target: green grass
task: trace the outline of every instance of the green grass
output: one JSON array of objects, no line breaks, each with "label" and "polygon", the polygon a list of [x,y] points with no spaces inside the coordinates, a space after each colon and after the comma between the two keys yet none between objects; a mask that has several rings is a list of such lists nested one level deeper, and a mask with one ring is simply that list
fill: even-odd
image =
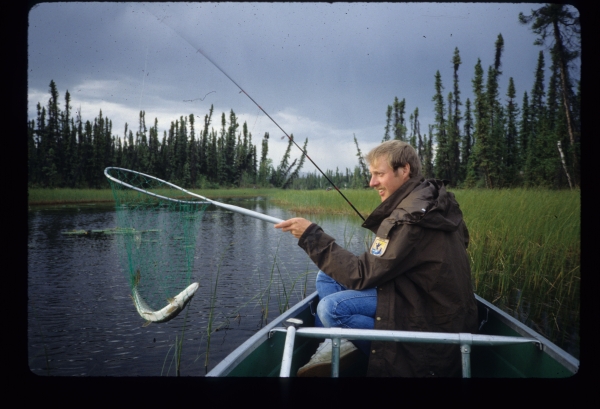
[{"label": "green grass", "polygon": [[[306,214],[317,214],[321,213],[334,214],[355,214],[354,211],[337,191],[333,190],[328,191],[322,190],[277,190],[270,196],[270,200],[274,203],[285,207],[296,212]],[[346,197],[362,215],[366,218],[371,211],[380,203],[380,198],[374,190],[354,189],[345,189],[341,191]]]},{"label": "green grass", "polygon": [[469,256],[471,260],[474,289],[479,295],[509,310],[522,321],[532,320],[539,327],[535,329],[552,339],[562,332],[565,327],[572,326],[578,327],[580,308],[580,258],[581,252],[580,229],[580,191],[561,191],[512,189],[508,190],[459,190],[455,192],[458,201],[461,205],[470,234]]},{"label": "green grass", "polygon": [[[28,205],[68,204],[87,203],[98,203],[105,202],[114,203],[114,198],[111,189],[74,189],[62,188],[52,189],[32,188],[28,190]],[[240,198],[262,196],[272,196],[277,189],[260,188],[256,189],[250,188],[242,188],[238,189],[187,189],[191,192],[215,200],[223,198]]]}]

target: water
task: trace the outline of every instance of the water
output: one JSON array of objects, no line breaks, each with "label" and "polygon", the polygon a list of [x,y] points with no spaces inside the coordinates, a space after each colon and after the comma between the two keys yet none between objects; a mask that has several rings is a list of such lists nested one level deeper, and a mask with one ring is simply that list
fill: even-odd
[{"label": "water", "polygon": [[[314,280],[317,269],[289,233],[282,233],[271,224],[211,206],[207,210],[200,225],[192,277],[202,285],[187,308],[171,321],[142,327],[144,321],[135,310],[125,271],[119,260],[116,236],[100,234],[67,235],[63,232],[74,230],[102,230],[117,227],[116,214],[112,205],[74,205],[30,208],[28,216],[28,363],[32,372],[39,375],[64,376],[173,376],[177,374],[175,361],[177,345],[183,336],[180,370],[181,376],[202,376],[239,345],[281,312],[285,304],[292,305],[314,291]],[[333,217],[312,217],[324,228],[356,254],[365,250],[365,231],[357,218]],[[260,198],[228,202],[282,219],[294,216]],[[214,307],[210,303],[219,273]],[[212,332],[209,345],[208,328],[212,318]],[[272,282],[269,293],[265,291],[269,282]]]}]

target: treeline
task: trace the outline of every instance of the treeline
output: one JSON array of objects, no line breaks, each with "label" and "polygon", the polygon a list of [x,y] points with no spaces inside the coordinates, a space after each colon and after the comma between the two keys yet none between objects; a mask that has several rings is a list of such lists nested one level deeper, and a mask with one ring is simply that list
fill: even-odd
[{"label": "treeline", "polygon": [[[577,80],[576,93],[569,73],[571,64],[579,57],[580,41],[579,17],[574,16],[566,5],[548,4],[532,11],[531,16],[519,15],[520,23],[530,25],[537,37],[534,44],[543,45],[550,38],[550,77],[547,83],[544,75],[547,56],[540,50],[532,88],[523,92],[519,104],[514,81],[510,76],[506,91],[499,90],[504,42],[500,33],[495,43],[493,64],[488,67],[486,76],[480,58],[476,63],[471,81],[474,100],[467,98],[463,106],[459,84],[460,52],[454,49],[452,89],[445,96],[440,71],[434,75],[434,103],[435,121],[422,133],[418,107],[406,118],[406,100],[397,98],[387,107],[383,141],[394,139],[407,141],[415,147],[422,162],[424,176],[448,180],[452,186],[497,188],[541,186],[559,188],[580,186],[580,84]],[[79,112],[72,118],[69,92],[65,93],[65,109],[60,111],[56,86],[51,80],[48,106],[37,105],[37,120],[28,121],[29,185],[43,187],[106,187],[103,171],[106,166],[117,166],[141,171],[189,188],[214,188],[222,186],[268,186],[299,189],[322,189],[330,187],[329,182],[317,172],[301,175],[308,140],[304,141],[303,156],[289,164],[292,140],[276,168],[267,156],[269,136],[266,132],[261,142],[260,158],[245,122],[240,130],[236,114],[231,110],[228,119],[223,112],[219,131],[211,127],[213,108],[205,115],[198,131],[193,113],[174,121],[159,142],[157,118],[151,128],[147,130],[144,111],[140,111],[138,130],[134,133],[126,124],[123,138],[112,135],[112,122],[100,114],[93,122],[83,121]],[[369,173],[355,136],[358,164],[353,170],[325,171],[330,180],[339,188],[359,188],[369,186]]]},{"label": "treeline", "polygon": [[565,5],[548,4],[534,11],[531,16],[519,15],[519,22],[531,25],[532,31],[539,36],[534,43],[543,46],[547,37],[554,40],[550,48],[551,74],[546,88],[544,75],[546,62],[544,52],[540,50],[532,90],[524,92],[519,106],[513,78],[509,78],[508,87],[502,98],[497,79],[502,75],[501,64],[504,42],[501,33],[496,39],[494,64],[487,68],[487,79],[480,59],[476,63],[472,80],[474,101],[466,100],[463,113],[458,73],[461,62],[458,47],[454,50],[452,91],[444,96],[440,72],[436,71],[434,102],[435,120],[426,133],[421,133],[418,107],[405,122],[406,101],[397,98],[387,107],[384,140],[397,139],[407,141],[416,148],[423,164],[424,176],[449,180],[453,186],[497,188],[523,186],[542,186],[558,188],[579,186],[580,177],[580,85],[578,80],[575,94],[568,67],[579,54],[579,18],[572,15]]},{"label": "treeline", "polygon": [[[169,131],[164,131],[160,141],[157,118],[151,128],[146,127],[145,111],[140,111],[138,128],[135,133],[125,124],[123,138],[112,134],[112,120],[102,116],[102,110],[93,122],[82,120],[80,111],[72,118],[69,91],[65,95],[64,110],[59,110],[59,95],[55,82],[50,81],[50,97],[47,107],[37,103],[37,119],[28,121],[28,182],[30,187],[53,187],[92,188],[107,187],[103,172],[106,167],[113,166],[140,171],[188,188],[213,188],[229,186],[261,186],[290,187],[303,165],[305,155],[289,164],[291,140],[279,165],[275,168],[267,157],[269,134],[265,133],[261,143],[261,152],[259,157],[246,123],[239,129],[238,119],[232,109],[228,119],[224,112],[221,116],[221,125],[218,131],[211,127],[213,108],[204,117],[197,131],[196,115],[183,116],[171,123]],[[305,151],[308,140],[304,144]]]},{"label": "treeline", "polygon": [[[494,64],[488,67],[486,76],[480,58],[476,63],[471,83],[475,100],[466,99],[463,113],[458,74],[461,63],[459,49],[455,48],[451,62],[453,66],[452,89],[445,96],[440,71],[434,75],[434,103],[435,121],[422,133],[418,107],[406,118],[406,100],[397,98],[387,107],[383,141],[394,139],[407,141],[416,149],[422,162],[424,176],[448,180],[452,186],[496,188],[511,187],[543,187],[562,188],[580,186],[580,118],[581,88],[578,80],[575,93],[569,71],[571,64],[579,56],[580,42],[579,17],[574,16],[566,5],[548,4],[532,11],[531,16],[519,15],[519,22],[528,25],[537,37],[533,44],[543,45],[550,39],[550,77],[547,83],[545,77],[546,56],[543,51],[539,52],[532,89],[524,91],[519,104],[513,78],[509,77],[508,86],[503,96],[498,84],[502,71],[503,36],[498,34],[494,50]],[[326,171],[328,176],[339,188],[357,188],[369,185],[369,174],[355,136],[359,165],[352,171]],[[293,187],[299,189],[327,188],[330,184],[322,175],[310,173],[294,181]]]}]

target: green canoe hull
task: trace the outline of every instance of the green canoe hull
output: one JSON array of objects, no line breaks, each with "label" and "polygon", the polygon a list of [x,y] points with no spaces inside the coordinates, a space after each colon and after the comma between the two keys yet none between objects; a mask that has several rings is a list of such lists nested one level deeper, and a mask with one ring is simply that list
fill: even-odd
[{"label": "green canoe hull", "polygon": [[[572,376],[578,371],[579,361],[548,340],[483,299],[477,296],[480,321],[486,320],[479,334],[535,338],[542,346],[541,348],[533,343],[496,346],[471,346],[471,378],[563,378]],[[278,331],[272,332],[272,328],[281,327],[283,322],[289,318],[300,318],[303,322],[302,327],[314,326],[314,317],[311,312],[316,310],[317,295],[314,293],[280,316],[240,346],[208,373],[209,377],[221,376],[234,377],[278,377],[280,371],[286,333]],[[300,366],[304,365],[310,358],[322,340],[311,338],[296,336],[292,361],[291,374],[295,374]],[[367,357],[361,355],[361,359],[352,367],[340,373],[340,377],[357,376],[364,376],[367,368]]]}]

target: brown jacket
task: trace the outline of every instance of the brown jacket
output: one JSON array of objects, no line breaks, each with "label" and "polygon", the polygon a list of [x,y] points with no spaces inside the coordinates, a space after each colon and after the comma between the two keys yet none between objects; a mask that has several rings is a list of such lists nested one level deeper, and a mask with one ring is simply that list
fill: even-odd
[{"label": "brown jacket", "polygon": [[[438,332],[477,332],[477,310],[471,282],[470,266],[466,250],[468,243],[468,232],[458,205],[452,193],[447,192],[442,181],[433,179],[424,180],[420,175],[410,179],[376,208],[362,225],[377,235],[370,252],[357,256],[341,247],[315,223],[310,226],[299,240],[299,244],[320,269],[347,288],[356,290],[377,287],[378,295],[375,329]],[[368,376],[401,376],[406,377],[455,376],[460,374],[461,360],[458,345],[403,343],[372,341],[368,372]]]}]

